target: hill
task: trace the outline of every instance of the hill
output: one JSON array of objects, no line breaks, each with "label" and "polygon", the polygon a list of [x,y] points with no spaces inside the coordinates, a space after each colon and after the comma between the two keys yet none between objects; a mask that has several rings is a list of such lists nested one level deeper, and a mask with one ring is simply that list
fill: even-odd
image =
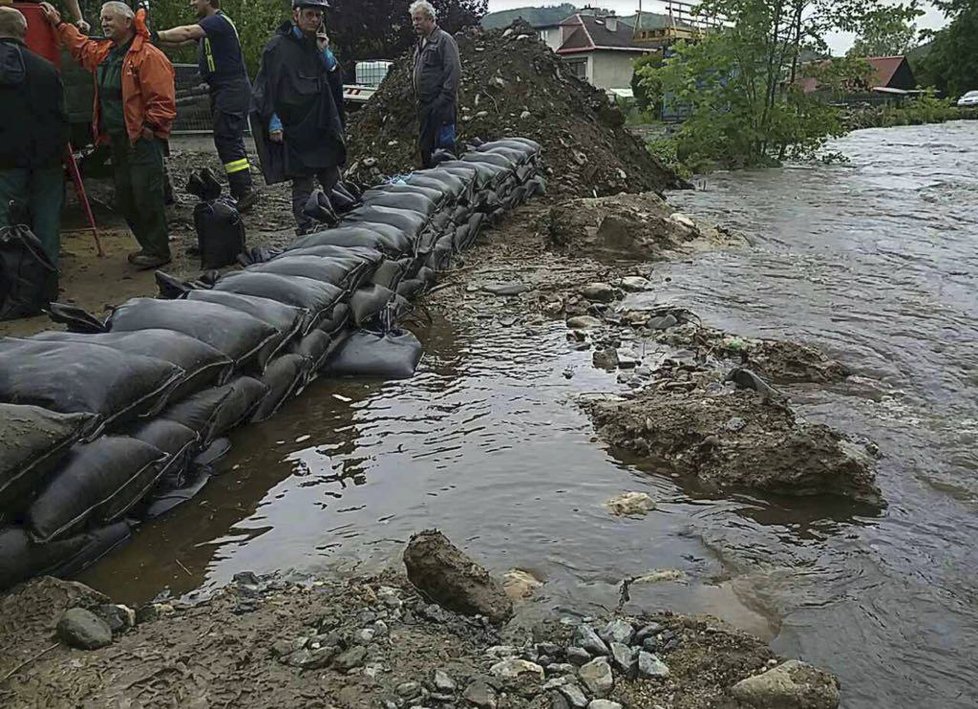
[{"label": "hill", "polygon": [[528,7],[499,11],[487,14],[482,20],[481,24],[484,29],[495,29],[507,27],[514,21],[520,17],[534,27],[555,24],[578,11],[577,7],[569,3],[559,5],[543,7]]}]

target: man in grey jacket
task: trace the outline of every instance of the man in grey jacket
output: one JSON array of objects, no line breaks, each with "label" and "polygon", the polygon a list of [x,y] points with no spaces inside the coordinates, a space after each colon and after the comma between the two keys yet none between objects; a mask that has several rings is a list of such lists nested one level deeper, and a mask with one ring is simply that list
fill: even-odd
[{"label": "man in grey jacket", "polygon": [[420,129],[419,144],[423,167],[432,167],[432,155],[437,148],[455,149],[455,129],[459,86],[461,75],[461,66],[457,44],[452,36],[437,26],[436,10],[428,0],[418,0],[409,7],[413,26],[419,38],[414,54],[414,86],[418,101]]}]

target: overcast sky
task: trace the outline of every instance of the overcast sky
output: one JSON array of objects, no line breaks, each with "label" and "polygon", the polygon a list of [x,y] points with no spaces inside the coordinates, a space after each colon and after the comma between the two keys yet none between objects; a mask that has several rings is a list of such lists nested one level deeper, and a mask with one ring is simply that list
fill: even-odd
[{"label": "overcast sky", "polygon": [[[580,7],[590,4],[607,9],[612,9],[619,15],[630,15],[636,13],[638,6],[638,0],[598,0],[584,1],[566,0]],[[561,5],[563,0],[543,0],[539,2],[535,2],[524,0],[489,0],[489,10],[493,11],[531,6]],[[944,19],[941,13],[928,4],[924,3],[926,14],[918,20],[918,28],[940,28],[944,23]],[[851,45],[854,37],[839,34],[827,38],[834,54],[843,54]],[[656,12],[662,12],[665,7],[665,3],[654,0],[642,0],[643,11]]]}]

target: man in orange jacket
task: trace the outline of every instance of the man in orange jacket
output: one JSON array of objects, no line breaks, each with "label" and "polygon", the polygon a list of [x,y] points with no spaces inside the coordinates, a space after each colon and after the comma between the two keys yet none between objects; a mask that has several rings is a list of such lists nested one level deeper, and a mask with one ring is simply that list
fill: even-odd
[{"label": "man in orange jacket", "polygon": [[58,11],[48,3],[42,3],[46,17],[55,26],[61,43],[81,66],[95,74],[96,94],[94,121],[97,142],[110,144],[115,180],[116,202],[142,250],[129,255],[129,262],[141,269],[157,268],[171,261],[164,200],[164,142],[169,136],[176,114],[174,72],[172,64],[162,52],[151,44],[142,9],[137,16],[124,2],[107,2],[102,6],[100,20],[105,40],[90,40],[74,26],[63,21]]}]

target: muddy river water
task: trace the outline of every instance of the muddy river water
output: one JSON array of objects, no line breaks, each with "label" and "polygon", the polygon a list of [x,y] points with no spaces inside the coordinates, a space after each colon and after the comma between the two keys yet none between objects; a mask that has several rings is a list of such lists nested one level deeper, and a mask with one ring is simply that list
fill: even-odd
[{"label": "muddy river water", "polygon": [[[239,571],[342,569],[373,572],[395,562],[412,531],[435,526],[495,571],[524,567],[548,583],[531,609],[613,609],[622,578],[675,569],[682,577],[634,586],[628,607],[715,613],[770,640],[776,650],[830,669],[842,678],[845,708],[975,707],[978,698],[978,122],[857,132],[833,144],[851,163],[710,176],[700,190],[670,197],[683,211],[746,233],[753,248],[714,252],[652,268],[655,302],[690,306],[708,323],[740,334],[811,341],[852,367],[856,376],[834,388],[791,388],[794,406],[803,416],[876,441],[883,453],[878,478],[890,507],[876,517],[824,502],[801,504],[739,496],[708,499],[603,448],[574,400],[583,393],[616,390],[615,376],[592,368],[589,354],[570,349],[562,322],[532,331],[509,319],[437,316],[424,336],[426,352],[418,377],[399,383],[318,382],[270,422],[238,432],[223,471],[196,501],[141,531],[132,544],[94,568],[82,579],[122,600],[138,604],[167,589],[177,595],[214,588]],[[601,502],[630,489],[650,493],[659,507],[643,519],[614,519]]]}]

